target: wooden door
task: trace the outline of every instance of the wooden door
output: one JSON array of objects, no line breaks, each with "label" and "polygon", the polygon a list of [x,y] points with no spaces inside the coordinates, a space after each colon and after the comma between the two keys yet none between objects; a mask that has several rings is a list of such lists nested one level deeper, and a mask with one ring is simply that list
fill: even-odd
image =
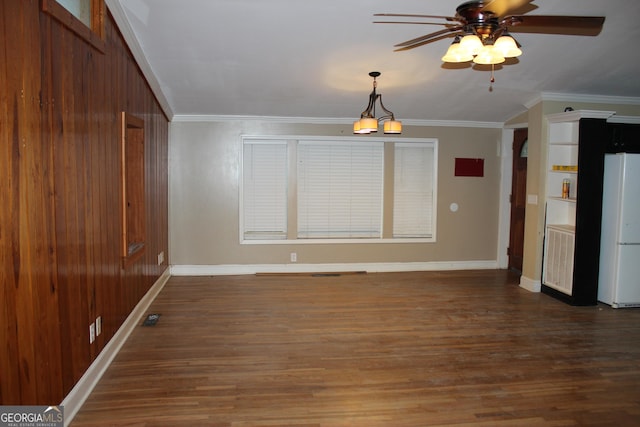
[{"label": "wooden door", "polygon": [[509,269],[521,273],[523,260],[524,228],[525,219],[526,197],[527,160],[528,146],[528,129],[516,129],[514,133],[512,177],[511,206],[510,235],[508,253],[509,258],[508,263]]}]

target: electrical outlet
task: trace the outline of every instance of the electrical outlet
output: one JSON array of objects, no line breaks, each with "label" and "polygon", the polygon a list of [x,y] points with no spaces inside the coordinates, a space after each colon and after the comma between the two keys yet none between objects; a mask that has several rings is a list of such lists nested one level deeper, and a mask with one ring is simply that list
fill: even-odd
[{"label": "electrical outlet", "polygon": [[95,341],[95,337],[96,337],[95,333],[96,331],[95,327],[95,323],[91,323],[89,327],[90,343],[91,344]]},{"label": "electrical outlet", "polygon": [[102,321],[101,316],[98,316],[96,319],[95,325],[96,333],[96,337],[100,335],[102,330]]},{"label": "electrical outlet", "polygon": [[157,259],[158,265],[161,265],[164,261],[164,251],[163,251],[158,254]]},{"label": "electrical outlet", "polygon": [[293,262],[297,262],[297,254],[296,252],[292,252],[291,254],[290,252],[290,261]]}]

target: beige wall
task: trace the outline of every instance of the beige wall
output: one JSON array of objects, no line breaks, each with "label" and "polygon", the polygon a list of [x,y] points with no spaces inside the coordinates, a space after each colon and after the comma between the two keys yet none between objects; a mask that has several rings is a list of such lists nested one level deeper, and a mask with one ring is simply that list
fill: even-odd
[{"label": "beige wall", "polygon": [[[252,120],[232,120],[203,122],[173,121],[170,128],[170,259],[171,265],[231,265],[288,264],[290,252],[296,252],[299,264],[433,262],[462,261],[495,261],[497,250],[499,194],[500,184],[500,160],[497,153],[502,130],[493,128],[446,127],[405,127],[402,137],[415,138],[437,138],[439,142],[437,232],[437,242],[408,244],[391,243],[363,244],[306,244],[242,245],[239,241],[239,184],[241,135],[304,135],[353,136],[349,126],[325,124],[298,124]],[[485,158],[485,176],[481,178],[453,177],[455,157]],[[454,213],[448,209],[452,202],[459,204],[459,210]]]},{"label": "beige wall", "polygon": [[[523,276],[535,280],[540,278],[540,269],[542,253],[540,249],[543,236],[544,206],[544,196],[541,192],[539,186],[544,184],[546,161],[541,161],[543,146],[543,133],[547,132],[543,129],[544,119],[543,121],[542,103],[538,103],[529,110],[528,127],[527,189],[528,202],[525,213],[525,234],[523,252]],[[537,203],[530,203],[532,197],[537,198]]]},{"label": "beige wall", "polygon": [[547,125],[545,115],[563,112],[566,107],[571,107],[575,110],[589,110],[612,111],[621,116],[640,116],[640,106],[633,105],[608,104],[577,102],[543,101],[530,108],[528,112],[529,140],[529,155],[527,163],[527,195],[537,196],[538,204],[527,204],[526,212],[525,227],[523,274],[523,280],[540,283],[541,275],[544,229],[544,202],[546,194],[545,188],[547,145]]}]

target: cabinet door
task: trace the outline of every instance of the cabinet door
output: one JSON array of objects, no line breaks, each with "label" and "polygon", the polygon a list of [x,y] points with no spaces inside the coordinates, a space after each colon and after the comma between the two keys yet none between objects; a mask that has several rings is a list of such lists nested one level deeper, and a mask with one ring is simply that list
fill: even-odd
[{"label": "cabinet door", "polygon": [[544,284],[568,295],[572,295],[575,240],[575,236],[573,232],[548,226],[545,239],[545,258],[544,275],[543,280]]},{"label": "cabinet door", "polygon": [[621,152],[634,153],[640,153],[640,124],[607,123],[608,131],[606,150],[609,153],[617,153]]}]

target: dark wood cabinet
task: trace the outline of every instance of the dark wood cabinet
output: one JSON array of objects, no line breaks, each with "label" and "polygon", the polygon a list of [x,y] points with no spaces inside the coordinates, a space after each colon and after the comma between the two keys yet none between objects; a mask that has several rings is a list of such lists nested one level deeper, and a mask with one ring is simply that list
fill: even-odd
[{"label": "dark wood cabinet", "polygon": [[640,124],[636,123],[614,123],[607,123],[607,137],[605,149],[607,153],[619,153],[623,152],[632,153],[640,153]]}]

